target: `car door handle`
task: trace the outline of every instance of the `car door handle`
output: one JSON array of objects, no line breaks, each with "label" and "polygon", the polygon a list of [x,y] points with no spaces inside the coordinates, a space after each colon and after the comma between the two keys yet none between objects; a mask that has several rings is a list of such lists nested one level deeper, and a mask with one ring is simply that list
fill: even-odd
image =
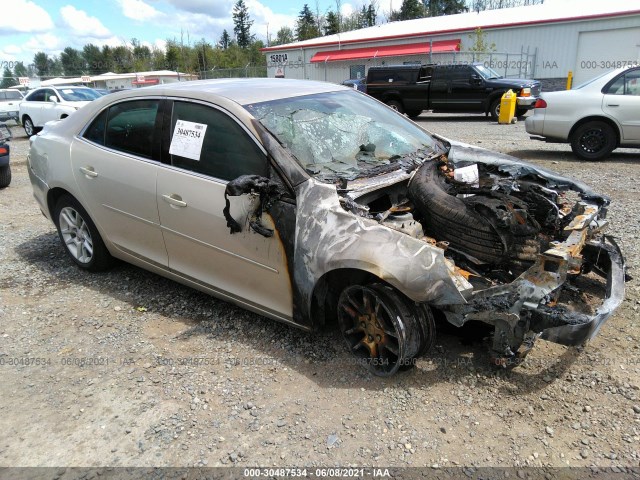
[{"label": "car door handle", "polygon": [[88,177],[90,177],[94,178],[98,176],[98,174],[94,169],[93,167],[88,166],[86,167],[80,167],[79,170]]},{"label": "car door handle", "polygon": [[607,104],[607,106],[612,107],[619,107],[619,104]]},{"label": "car door handle", "polygon": [[166,195],[162,195],[163,199],[168,203],[175,206],[180,207],[186,207],[187,203],[181,199],[183,198],[176,194],[172,194],[170,195],[164,194]]}]

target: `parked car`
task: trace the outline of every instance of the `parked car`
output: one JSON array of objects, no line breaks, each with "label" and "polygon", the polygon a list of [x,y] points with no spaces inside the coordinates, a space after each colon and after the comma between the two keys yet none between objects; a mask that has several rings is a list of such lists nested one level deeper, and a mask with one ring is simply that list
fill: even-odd
[{"label": "parked car", "polygon": [[544,93],[536,104],[534,114],[526,119],[526,131],[531,134],[532,139],[555,143],[570,143],[572,150],[577,157],[584,160],[602,160],[608,157],[615,148],[622,147],[640,147],[640,67],[632,66],[618,69],[599,76],[571,90]]},{"label": "parked car", "polygon": [[10,130],[6,124],[2,123],[0,126],[0,189],[6,188],[10,185],[11,181],[10,154],[10,147],[8,142],[11,138],[11,134]]},{"label": "parked car", "polygon": [[27,135],[29,137],[40,131],[46,122],[65,118],[83,106],[102,96],[89,87],[67,86],[57,86],[55,87],[44,87],[35,89],[29,93],[20,104],[19,109],[19,117]]},{"label": "parked car", "polygon": [[19,104],[24,97],[20,91],[13,89],[0,89],[0,121],[13,120],[17,122],[19,118]]},{"label": "parked car", "polygon": [[366,81],[366,93],[410,117],[416,117],[424,110],[439,112],[485,113],[497,121],[499,114],[501,97],[508,89],[517,93],[516,117],[523,116],[533,107],[540,93],[540,82],[535,80],[504,78],[489,67],[478,63],[455,65],[393,65],[369,68]]},{"label": "parked car", "polygon": [[[577,346],[593,336],[624,298],[624,260],[614,241],[602,233],[609,200],[580,182],[510,157],[431,135],[399,113],[349,87],[320,82],[280,79],[228,79],[163,85],[113,94],[97,100],[61,122],[53,122],[31,140],[28,171],[41,211],[54,223],[67,254],[81,268],[92,271],[107,269],[115,257],[272,318],[312,332],[336,321],[352,353],[376,375],[388,375],[411,365],[434,344],[434,312],[458,327],[473,319],[495,326],[492,354],[500,365],[518,362],[539,338]],[[587,281],[590,295],[600,295],[601,306],[574,294]]]},{"label": "parked car", "polygon": [[348,86],[357,90],[364,92],[366,92],[366,80],[365,78],[362,78],[358,79],[349,79],[342,81],[342,85]]}]

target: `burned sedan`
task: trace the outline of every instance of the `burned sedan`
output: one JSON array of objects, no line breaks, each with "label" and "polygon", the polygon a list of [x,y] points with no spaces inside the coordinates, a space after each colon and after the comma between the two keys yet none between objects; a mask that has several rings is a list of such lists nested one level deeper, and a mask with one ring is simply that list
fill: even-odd
[{"label": "burned sedan", "polygon": [[457,327],[476,320],[493,326],[492,355],[498,365],[515,365],[539,338],[574,346],[591,339],[624,298],[625,266],[616,242],[604,234],[609,200],[579,182],[509,157],[433,136],[379,102],[349,88],[324,83],[275,79],[234,79],[166,85],[106,96],[32,138],[28,168],[35,196],[44,214],[54,222],[67,253],[79,267],[93,271],[106,269],[116,257],[267,316],[309,331],[338,324],[351,352],[376,375],[389,375],[410,366],[434,344],[436,313]]}]

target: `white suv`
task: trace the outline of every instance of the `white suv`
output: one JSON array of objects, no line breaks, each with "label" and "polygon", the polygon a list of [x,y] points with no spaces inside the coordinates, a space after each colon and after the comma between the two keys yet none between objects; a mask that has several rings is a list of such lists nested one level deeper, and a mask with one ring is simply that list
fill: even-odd
[{"label": "white suv", "polygon": [[0,121],[14,120],[17,122],[19,118],[19,103],[23,100],[23,96],[20,91],[13,89],[0,89]]},{"label": "white suv", "polygon": [[28,136],[32,136],[40,130],[46,122],[65,118],[83,106],[102,96],[92,88],[73,86],[58,86],[56,87],[44,87],[36,89],[29,93],[20,104],[19,111],[19,117]]}]

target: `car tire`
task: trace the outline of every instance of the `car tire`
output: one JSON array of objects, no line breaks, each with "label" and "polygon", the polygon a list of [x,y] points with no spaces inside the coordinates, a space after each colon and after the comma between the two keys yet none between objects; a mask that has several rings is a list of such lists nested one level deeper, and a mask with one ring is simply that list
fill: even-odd
[{"label": "car tire", "polygon": [[390,376],[401,370],[406,370],[414,366],[416,358],[423,354],[433,345],[435,338],[435,324],[429,308],[422,305],[417,305],[398,291],[387,285],[376,283],[367,285],[351,285],[344,288],[338,300],[337,315],[341,332],[352,354],[376,376]]},{"label": "car tire", "polygon": [[608,124],[602,121],[591,121],[579,126],[570,137],[572,152],[579,158],[583,160],[594,161],[605,160],[617,146],[617,139],[614,129]]},{"label": "car tire", "polygon": [[41,129],[37,127],[34,126],[33,122],[29,116],[25,116],[23,119],[23,127],[27,136],[30,137],[34,135],[40,131]]},{"label": "car tire", "polygon": [[10,185],[12,176],[11,172],[10,165],[6,165],[2,167],[0,167],[0,189],[6,188]]},{"label": "car tire", "polygon": [[422,110],[410,110],[412,111],[407,111],[406,113],[409,118],[414,119],[418,117],[422,112]]},{"label": "car tire", "polygon": [[390,100],[386,102],[387,105],[401,114],[404,114],[405,112],[403,105],[400,101],[394,100]]},{"label": "car tire", "polygon": [[489,113],[492,119],[492,120],[497,121],[499,120],[500,109],[501,105],[501,99],[499,96],[497,99],[492,102],[489,108]]},{"label": "car tire", "polygon": [[67,253],[80,268],[90,271],[104,271],[112,265],[113,260],[102,239],[95,225],[86,211],[78,201],[70,195],[63,195],[57,202],[54,209],[54,220],[60,240]]}]

